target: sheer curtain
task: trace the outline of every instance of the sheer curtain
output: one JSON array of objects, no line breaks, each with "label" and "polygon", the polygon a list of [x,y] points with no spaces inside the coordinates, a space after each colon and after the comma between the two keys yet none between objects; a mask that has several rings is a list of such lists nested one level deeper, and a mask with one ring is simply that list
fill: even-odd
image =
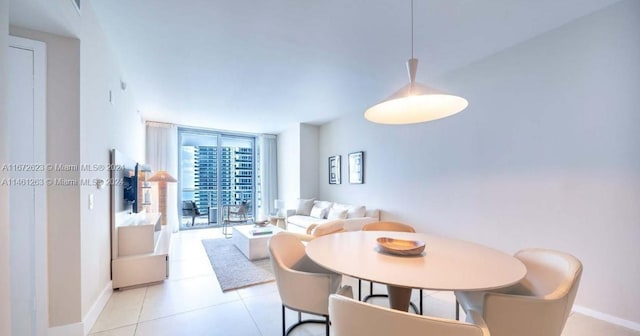
[{"label": "sheer curtain", "polygon": [[[172,176],[177,179],[178,177],[178,161],[177,157],[178,153],[177,127],[172,124],[153,122],[147,122],[146,143],[146,162],[154,172],[161,170],[165,170]],[[167,225],[173,233],[179,230],[177,183],[167,183],[167,214],[166,212]]]},{"label": "sheer curtain", "polygon": [[261,180],[261,195],[262,205],[260,209],[259,217],[266,218],[274,212],[274,202],[278,195],[277,166],[277,143],[275,135],[260,135],[259,141],[260,168],[261,172],[260,176]]}]

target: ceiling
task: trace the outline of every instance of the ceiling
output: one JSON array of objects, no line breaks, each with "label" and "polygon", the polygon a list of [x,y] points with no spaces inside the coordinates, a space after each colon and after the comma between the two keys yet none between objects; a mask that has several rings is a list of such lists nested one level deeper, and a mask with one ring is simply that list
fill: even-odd
[{"label": "ceiling", "polygon": [[[242,0],[134,0],[85,0],[84,8],[92,6],[123,70],[122,80],[128,83],[145,119],[211,128],[255,132],[276,133],[297,122],[320,124],[347,114],[363,115],[365,109],[389,95],[408,81],[404,64],[411,54],[409,1],[387,0]],[[619,0],[415,0],[415,57],[420,59],[417,80],[428,84],[448,72],[478,60],[605,7]],[[71,0],[11,0],[11,23],[65,35],[77,35],[78,25],[69,20]],[[441,88],[463,95],[454,88]]]}]

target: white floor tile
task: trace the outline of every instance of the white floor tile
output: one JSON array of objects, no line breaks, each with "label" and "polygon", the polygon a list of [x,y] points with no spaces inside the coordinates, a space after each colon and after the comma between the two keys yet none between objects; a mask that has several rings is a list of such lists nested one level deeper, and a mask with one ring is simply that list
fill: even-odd
[{"label": "white floor tile", "polygon": [[213,275],[215,274],[212,268],[211,264],[206,254],[205,257],[185,259],[174,261],[170,261],[169,280],[177,280],[190,278],[207,275]]},{"label": "white floor tile", "polygon": [[114,291],[98,319],[91,330],[94,333],[130,325],[137,323],[145,296],[147,287],[139,288],[125,290],[120,290]]},{"label": "white floor tile", "polygon": [[231,291],[224,294],[221,290],[215,275],[210,275],[180,280],[170,281],[166,281],[161,284],[148,287],[147,295],[144,301],[139,321],[146,321],[175,314],[187,312],[232,301],[239,301],[240,297],[236,291]]},{"label": "white floor tile", "polygon": [[253,336],[261,336],[260,332],[241,301],[239,301],[224,304],[175,315],[168,317],[140,323],[135,334],[137,336],[172,336],[195,335]]},{"label": "white floor tile", "polygon": [[613,325],[578,313],[573,313],[569,318],[562,334],[562,336],[583,336],[587,335],[618,336],[636,336],[640,335],[640,331],[635,331],[618,326]]},{"label": "white floor tile", "polygon": [[91,334],[88,336],[134,336],[135,334],[136,329],[137,325],[133,324],[134,325],[131,325],[119,328]]}]

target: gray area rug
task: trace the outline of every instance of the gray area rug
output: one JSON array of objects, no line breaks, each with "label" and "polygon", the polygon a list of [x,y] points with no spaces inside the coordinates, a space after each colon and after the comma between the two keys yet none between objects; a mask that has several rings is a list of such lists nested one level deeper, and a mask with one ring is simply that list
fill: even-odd
[{"label": "gray area rug", "polygon": [[272,281],[275,280],[272,270],[269,258],[254,261],[250,261],[238,250],[230,239],[219,238],[221,239],[206,239],[201,241],[203,245],[223,291],[231,290]]}]

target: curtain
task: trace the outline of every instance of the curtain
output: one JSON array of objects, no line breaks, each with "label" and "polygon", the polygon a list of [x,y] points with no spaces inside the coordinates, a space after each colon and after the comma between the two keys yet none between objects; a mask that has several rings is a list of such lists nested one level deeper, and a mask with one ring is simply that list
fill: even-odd
[{"label": "curtain", "polygon": [[278,198],[277,161],[277,140],[275,135],[261,135],[259,138],[259,154],[260,170],[261,198],[262,202],[258,217],[267,218],[270,214],[274,213],[274,201]]},{"label": "curtain", "polygon": [[[147,122],[146,143],[146,162],[154,172],[161,170],[165,170],[172,176],[177,179],[178,169],[178,151],[177,128],[175,125],[171,124],[152,122]],[[179,230],[177,183],[167,183],[167,207],[166,212],[167,225],[173,233]]]}]

